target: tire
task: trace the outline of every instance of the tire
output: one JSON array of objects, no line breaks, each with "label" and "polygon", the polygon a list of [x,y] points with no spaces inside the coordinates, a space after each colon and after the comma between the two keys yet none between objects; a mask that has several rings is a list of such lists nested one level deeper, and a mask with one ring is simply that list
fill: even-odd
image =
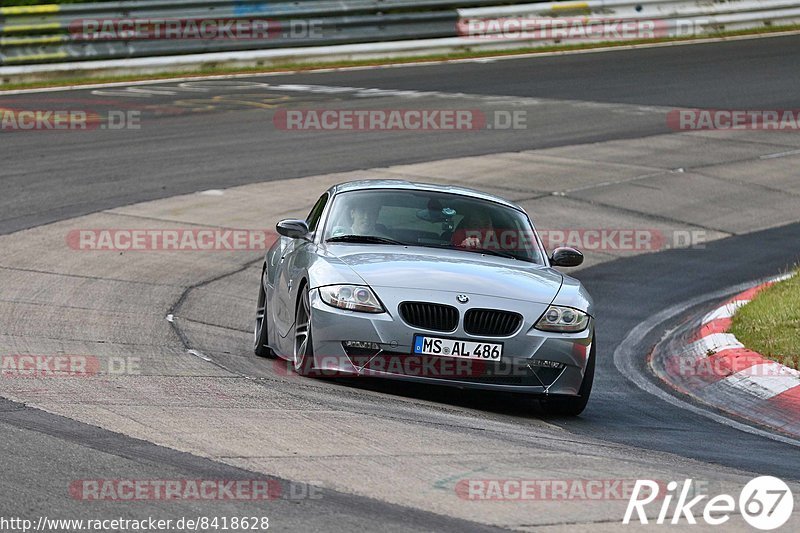
[{"label": "tire", "polygon": [[596,337],[593,341],[585,374],[579,391],[579,395],[574,397],[563,397],[553,398],[542,401],[542,406],[546,414],[557,416],[578,416],[583,412],[587,405],[592,389],[595,370],[596,348]]},{"label": "tire", "polygon": [[263,270],[262,273],[262,278],[259,283],[259,292],[254,329],[254,352],[256,356],[271,358],[275,355],[268,345],[268,328],[266,322],[266,293],[263,284]]},{"label": "tire", "polygon": [[300,289],[300,294],[296,308],[295,319],[293,353],[294,369],[299,375],[309,377],[314,377],[315,373],[312,335],[311,316],[311,309],[309,295],[304,284]]}]

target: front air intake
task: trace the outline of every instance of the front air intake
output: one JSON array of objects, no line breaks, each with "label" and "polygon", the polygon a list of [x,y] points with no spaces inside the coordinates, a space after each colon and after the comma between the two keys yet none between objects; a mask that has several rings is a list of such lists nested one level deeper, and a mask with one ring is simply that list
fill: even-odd
[{"label": "front air intake", "polygon": [[517,313],[505,311],[486,309],[471,309],[465,314],[464,326],[464,330],[471,335],[490,336],[494,337],[507,336],[515,332],[519,327],[522,321],[522,316]]},{"label": "front air intake", "polygon": [[459,313],[457,309],[451,306],[424,302],[402,302],[399,307],[400,313],[404,321],[412,326],[424,329],[445,332],[452,332],[457,328]]}]

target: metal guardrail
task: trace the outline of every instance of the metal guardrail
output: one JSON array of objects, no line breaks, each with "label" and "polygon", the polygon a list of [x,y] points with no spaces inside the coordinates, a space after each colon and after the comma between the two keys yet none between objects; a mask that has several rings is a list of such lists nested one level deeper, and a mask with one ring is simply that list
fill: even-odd
[{"label": "metal guardrail", "polygon": [[[590,27],[591,21],[600,22],[604,20],[649,22],[658,37],[665,38],[704,34],[712,32],[737,30],[761,27],[784,26],[800,24],[800,2],[796,0],[587,0],[589,1],[545,4],[538,3],[459,9],[459,34],[465,37],[475,37],[475,33],[480,33],[483,38],[491,37],[491,34],[505,32],[506,40],[514,40],[513,33],[504,24],[485,25],[477,32],[469,32],[469,22],[494,20],[498,22],[529,19],[538,22],[557,17],[569,27],[571,21],[577,26]],[[535,24],[527,32],[521,32],[517,40],[533,44],[538,40],[540,44],[614,40],[603,36],[592,38],[587,31],[577,31],[574,38],[564,29],[559,33]]]},{"label": "metal guardrail", "polygon": [[[240,50],[330,45],[456,36],[457,8],[491,5],[493,0],[304,0],[268,3],[262,0],[145,0],[96,3],[8,7],[0,8],[0,65],[171,55]],[[227,22],[269,30],[242,37],[244,30],[232,35],[223,33]],[[223,34],[204,38],[209,34],[191,31],[205,23],[206,29],[215,23]],[[182,37],[170,37],[164,29],[167,23],[180,24]],[[131,21],[139,21],[139,30],[128,32],[114,30]],[[144,22],[150,23],[150,29],[140,30]]]},{"label": "metal guardrail", "polygon": [[[262,0],[142,0],[77,4],[0,7],[0,65],[8,65],[205,53],[216,52],[459,37],[471,42],[473,36],[463,31],[466,21],[481,19],[505,19],[513,17],[610,17],[637,20],[661,20],[668,29],[688,20],[697,24],[697,33],[703,32],[702,21],[708,31],[800,23],[800,2],[795,0],[591,0],[584,2],[554,2],[532,3],[528,0],[505,0],[502,6],[492,5],[496,0],[305,0],[266,2]],[[557,42],[571,40],[527,36],[518,40]]]},{"label": "metal guardrail", "polygon": [[557,3],[535,3],[467,8],[458,9],[461,16],[485,17],[518,16],[537,14],[543,16],[568,13],[589,14],[629,18],[668,18],[689,15],[773,10],[786,7],[800,7],[800,1],[796,0],[589,0],[585,1]]}]

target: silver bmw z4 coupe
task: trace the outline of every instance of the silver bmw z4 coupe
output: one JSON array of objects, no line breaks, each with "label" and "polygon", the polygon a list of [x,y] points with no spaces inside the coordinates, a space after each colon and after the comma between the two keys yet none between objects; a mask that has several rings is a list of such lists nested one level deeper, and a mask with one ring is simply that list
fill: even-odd
[{"label": "silver bmw z4 coupe", "polygon": [[553,269],[580,265],[584,255],[572,248],[556,248],[549,257],[531,220],[520,206],[499,197],[466,188],[391,180],[353,181],[333,186],[320,197],[305,220],[281,220],[276,227],[279,236],[265,256],[259,289],[254,334],[254,352],[261,357],[277,356],[290,362],[297,373],[306,376],[349,376],[390,378],[458,387],[521,393],[537,397],[547,413],[576,416],[584,410],[592,388],[596,353],[592,299],[579,281]]}]

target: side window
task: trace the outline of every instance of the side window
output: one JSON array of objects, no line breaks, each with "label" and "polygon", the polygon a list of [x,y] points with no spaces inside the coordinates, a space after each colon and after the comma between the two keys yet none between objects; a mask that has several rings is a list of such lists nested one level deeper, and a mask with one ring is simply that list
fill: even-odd
[{"label": "side window", "polygon": [[310,230],[315,231],[318,223],[326,205],[328,198],[328,194],[324,193],[318,200],[314,206],[311,210],[306,220]]}]

